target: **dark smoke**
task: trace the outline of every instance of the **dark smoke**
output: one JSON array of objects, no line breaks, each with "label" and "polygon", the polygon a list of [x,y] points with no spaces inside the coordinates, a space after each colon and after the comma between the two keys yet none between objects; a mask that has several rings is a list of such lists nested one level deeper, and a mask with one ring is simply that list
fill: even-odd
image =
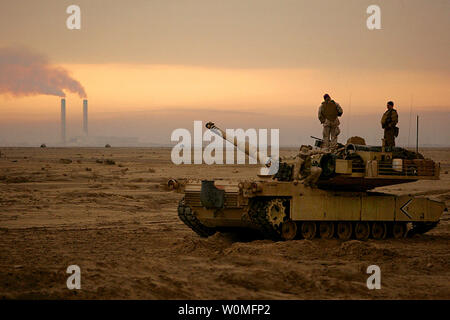
[{"label": "dark smoke", "polygon": [[86,98],[86,94],[83,86],[69,75],[68,71],[63,68],[56,66],[50,64],[46,57],[30,51],[29,49],[21,48],[0,48],[0,94],[9,94],[15,96],[23,96],[43,94],[64,97],[65,95],[64,91],[76,93],[82,98]]}]

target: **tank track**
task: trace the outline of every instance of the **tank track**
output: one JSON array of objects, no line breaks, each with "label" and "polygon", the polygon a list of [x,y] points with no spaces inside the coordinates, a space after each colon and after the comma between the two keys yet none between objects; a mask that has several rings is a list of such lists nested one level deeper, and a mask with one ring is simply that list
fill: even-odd
[{"label": "tank track", "polygon": [[186,206],[184,198],[179,202],[178,209],[178,215],[181,221],[185,224],[200,236],[203,237],[208,237],[214,234],[217,231],[213,228],[208,227],[203,225],[195,215],[192,209],[188,206]]},{"label": "tank track", "polygon": [[280,231],[272,225],[268,219],[267,214],[267,209],[270,201],[259,199],[255,199],[250,203],[249,216],[253,224],[255,224],[260,232],[264,235],[262,236],[269,238],[273,240],[281,240],[281,235]]},{"label": "tank track", "polygon": [[408,236],[411,236],[415,234],[423,234],[433,229],[438,225],[439,221],[435,222],[427,222],[429,223],[423,222],[413,223],[413,225],[412,229],[408,232]]}]

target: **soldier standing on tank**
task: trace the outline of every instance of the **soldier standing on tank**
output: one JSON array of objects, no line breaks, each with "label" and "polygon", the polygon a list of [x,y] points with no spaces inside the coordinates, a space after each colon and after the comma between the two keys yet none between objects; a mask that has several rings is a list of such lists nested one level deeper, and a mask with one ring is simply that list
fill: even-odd
[{"label": "soldier standing on tank", "polygon": [[395,139],[398,135],[399,131],[398,127],[396,126],[398,122],[398,115],[397,111],[393,108],[395,104],[391,101],[387,101],[387,111],[383,115],[381,121],[382,128],[384,129],[384,146],[390,149],[395,146]]},{"label": "soldier standing on tank", "polygon": [[328,148],[332,150],[337,147],[337,138],[340,132],[339,125],[340,123],[338,117],[342,116],[343,110],[340,105],[330,98],[331,97],[327,94],[324,95],[324,100],[319,108],[318,115],[320,121],[323,126],[323,147]]}]

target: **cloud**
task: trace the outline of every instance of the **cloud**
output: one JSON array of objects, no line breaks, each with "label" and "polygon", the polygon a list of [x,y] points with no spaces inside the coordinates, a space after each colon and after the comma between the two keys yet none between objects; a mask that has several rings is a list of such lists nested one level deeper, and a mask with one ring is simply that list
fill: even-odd
[{"label": "cloud", "polygon": [[86,98],[86,93],[80,82],[72,78],[66,69],[50,64],[47,58],[26,48],[18,47],[4,47],[0,49],[0,94],[8,94],[14,96],[47,95],[51,95],[63,97],[67,91],[78,94],[82,98]]}]

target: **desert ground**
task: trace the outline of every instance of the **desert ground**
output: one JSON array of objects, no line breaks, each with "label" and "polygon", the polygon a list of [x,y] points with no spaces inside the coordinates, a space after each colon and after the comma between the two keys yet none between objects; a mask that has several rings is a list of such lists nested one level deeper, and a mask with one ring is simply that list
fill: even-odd
[{"label": "desert ground", "polygon": [[[450,228],[449,213],[444,214],[438,227],[426,234],[398,240],[390,239],[382,241],[298,240],[278,242],[228,233],[218,233],[208,238],[200,238],[177,218],[177,203],[183,196],[166,190],[161,186],[170,178],[191,178],[242,179],[255,177],[258,167],[254,165],[209,166],[205,165],[173,165],[170,159],[170,148],[0,148],[2,154],[0,158],[0,298],[7,299],[450,299]],[[450,149],[423,149],[423,155],[441,163],[441,181],[422,181],[379,189],[384,192],[421,195],[445,202],[450,206]],[[381,290],[368,290],[366,268],[373,263],[381,267]],[[66,267],[74,264],[81,267],[81,290],[68,290]],[[282,150],[287,154],[293,150]]]}]

